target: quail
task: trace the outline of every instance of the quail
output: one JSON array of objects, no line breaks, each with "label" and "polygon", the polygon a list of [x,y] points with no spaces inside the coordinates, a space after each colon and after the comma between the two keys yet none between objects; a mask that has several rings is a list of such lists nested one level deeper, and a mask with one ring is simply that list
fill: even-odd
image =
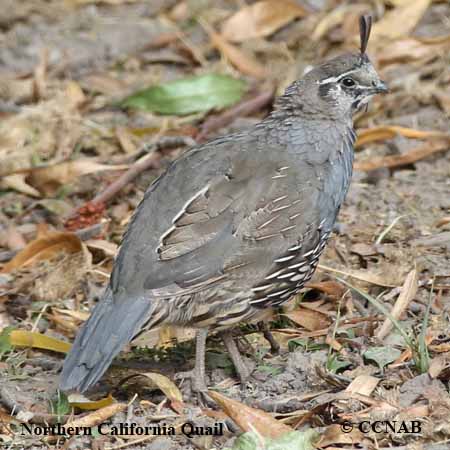
[{"label": "quail", "polygon": [[272,308],[280,306],[298,292],[311,277],[329,237],[351,180],[355,134],[352,121],[353,114],[375,94],[387,92],[387,86],[378,76],[366,53],[371,24],[371,17],[360,17],[360,51],[341,55],[318,66],[294,83],[276,100],[273,111],[263,120],[248,131],[219,138],[192,148],[172,163],[164,174],[151,185],[136,210],[125,234],[106,291],[81,330],[64,362],[60,383],[61,390],[83,392],[96,383],[123,347],[144,330],[165,324],[197,328],[195,367],[193,371],[193,390],[205,391],[205,345],[208,329],[220,332],[241,381],[247,378],[248,372],[229,330],[241,322],[260,321]]}]

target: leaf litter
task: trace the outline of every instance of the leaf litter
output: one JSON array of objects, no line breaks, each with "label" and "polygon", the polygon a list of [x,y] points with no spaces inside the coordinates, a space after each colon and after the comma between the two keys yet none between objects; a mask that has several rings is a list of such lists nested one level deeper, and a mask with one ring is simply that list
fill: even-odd
[{"label": "leaf litter", "polygon": [[[112,425],[130,420],[142,425],[165,421],[177,427],[188,420],[207,426],[221,420],[229,424],[225,436],[202,441],[185,439],[180,433],[174,438],[105,437],[107,448],[145,448],[234,449],[386,448],[409,445],[416,441],[426,449],[449,438],[449,322],[450,286],[448,174],[450,170],[448,123],[450,100],[448,3],[444,2],[391,0],[371,11],[367,3],[314,4],[304,1],[260,1],[233,4],[216,0],[206,0],[201,8],[193,2],[83,1],[68,3],[34,0],[27,7],[12,1],[8,21],[2,21],[1,34],[7,43],[0,51],[0,308],[0,372],[0,440],[27,448],[54,443],[17,435],[20,421],[92,426],[105,421]],[[172,382],[177,371],[191,368],[193,331],[163,327],[140,336],[127,352],[123,352],[89,397],[65,399],[55,394],[61,358],[102,291],[127,222],[149,183],[194,141],[244,129],[271,111],[273,95],[319,60],[355,47],[358,14],[370,12],[376,18],[368,52],[391,88],[391,95],[376,99],[356,121],[358,137],[354,178],[335,234],[305,292],[272,316],[269,326],[281,348],[279,355],[271,351],[261,332],[252,325],[241,326],[239,342],[244,358],[255,367],[251,381],[240,389],[224,350],[213,336],[208,342],[210,388],[218,406],[200,407],[186,385]],[[341,423],[343,421],[422,419],[423,431],[420,436],[395,433],[343,433]],[[96,438],[77,438],[77,445],[97,446]]]}]

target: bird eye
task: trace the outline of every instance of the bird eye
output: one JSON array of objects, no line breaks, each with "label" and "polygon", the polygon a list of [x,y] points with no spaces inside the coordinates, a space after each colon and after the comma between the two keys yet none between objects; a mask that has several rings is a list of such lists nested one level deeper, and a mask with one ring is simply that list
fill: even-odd
[{"label": "bird eye", "polygon": [[342,79],[342,84],[347,87],[351,87],[355,85],[355,81],[351,78],[349,77]]}]

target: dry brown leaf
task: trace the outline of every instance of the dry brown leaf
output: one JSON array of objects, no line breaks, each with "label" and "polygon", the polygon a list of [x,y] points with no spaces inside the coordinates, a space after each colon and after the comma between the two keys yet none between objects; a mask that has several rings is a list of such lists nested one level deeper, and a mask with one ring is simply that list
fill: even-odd
[{"label": "dry brown leaf", "polygon": [[317,290],[326,294],[331,297],[339,299],[342,297],[347,290],[347,288],[338,282],[331,280],[326,281],[313,283],[310,282],[306,283],[305,287],[311,289]]},{"label": "dry brown leaf", "polygon": [[377,250],[373,244],[369,244],[362,242],[357,242],[350,247],[350,252],[359,255],[363,257],[374,256],[378,254]]},{"label": "dry brown leaf", "polygon": [[65,88],[65,97],[69,103],[72,108],[78,108],[86,102],[86,98],[79,84],[74,81],[69,81]]},{"label": "dry brown leaf", "polygon": [[3,76],[0,80],[0,98],[5,101],[13,102],[18,104],[32,100],[34,93],[34,84],[33,79],[29,78],[25,79],[13,79]]},{"label": "dry brown leaf", "polygon": [[37,158],[43,161],[48,161],[52,158],[61,158],[69,156],[82,133],[81,120],[79,113],[67,96],[65,91],[61,91],[50,100],[40,102],[22,109],[19,113],[0,121],[0,176],[5,176],[24,171],[30,170],[35,166]]},{"label": "dry brown leaf", "polygon": [[435,357],[431,360],[428,372],[431,378],[436,378],[441,374],[444,369],[450,366],[450,358],[445,355],[441,355],[436,357]]},{"label": "dry brown leaf", "polygon": [[[417,269],[414,269],[410,272],[409,272],[402,287],[400,294],[391,311],[391,315],[396,319],[399,319],[401,315],[407,308],[412,300],[415,296],[417,292],[418,286],[418,274]],[[393,327],[392,322],[389,318],[386,318],[384,322],[376,333],[376,337],[382,341],[389,333]]]},{"label": "dry brown leaf", "polygon": [[358,131],[358,137],[354,148],[358,148],[368,143],[382,141],[393,138],[398,135],[413,139],[425,140],[426,139],[435,138],[450,141],[450,134],[437,131],[416,130],[415,129],[397,126],[382,126]]},{"label": "dry brown leaf", "polygon": [[118,140],[121,147],[126,154],[131,154],[136,153],[138,149],[137,140],[135,136],[125,127],[121,126],[117,126],[115,130],[115,134]]},{"label": "dry brown leaf", "polygon": [[0,409],[0,435],[2,438],[2,442],[5,447],[7,439],[3,439],[7,436],[13,438],[15,434],[14,430],[8,425],[12,423],[20,427],[20,421],[14,417],[7,413],[2,409]]},{"label": "dry brown leaf", "polygon": [[82,251],[74,254],[63,254],[57,258],[47,261],[36,268],[32,273],[39,273],[38,277],[34,281],[34,286],[31,291],[34,297],[38,300],[52,302],[68,297],[73,293],[79,284],[84,278],[91,266],[92,260],[92,256],[83,243]]},{"label": "dry brown leaf", "polygon": [[434,91],[433,96],[435,97],[439,104],[441,108],[447,115],[448,116],[450,116],[450,92],[446,93],[446,92],[440,89]]},{"label": "dry brown leaf", "polygon": [[378,378],[368,375],[359,375],[354,379],[346,389],[347,392],[359,394],[366,396],[370,396],[376,387],[380,380]]},{"label": "dry brown leaf", "polygon": [[329,302],[323,299],[322,299],[312,302],[310,301],[301,303],[301,307],[309,310],[316,311],[328,317],[329,316],[333,316],[333,318],[335,314],[333,305]]},{"label": "dry brown leaf", "polygon": [[[400,364],[402,364],[406,361],[408,361],[412,359],[413,355],[411,348],[406,348],[402,353],[393,363],[386,367],[390,368],[394,368]],[[425,337],[425,343],[427,347],[428,347],[430,343],[434,340],[434,337],[432,332],[428,331]]]},{"label": "dry brown leaf", "polygon": [[290,312],[286,313],[286,316],[293,321],[298,324],[305,328],[309,331],[314,331],[321,330],[326,328],[331,324],[327,316],[317,311],[310,310],[305,308],[299,307],[299,308]]},{"label": "dry brown leaf", "polygon": [[50,259],[62,252],[71,254],[81,252],[83,248],[81,240],[75,234],[66,232],[51,232],[44,236],[36,239],[32,241],[9,262],[4,267],[2,271],[5,272],[10,272],[19,268],[32,265],[38,261]]},{"label": "dry brown leaf", "polygon": [[68,316],[75,319],[80,322],[84,322],[85,321],[89,318],[90,314],[86,312],[82,311],[76,311],[67,309],[53,308],[52,307],[52,311],[58,313],[62,315]]},{"label": "dry brown leaf", "polygon": [[345,355],[347,353],[345,348],[344,348],[342,344],[341,344],[335,339],[328,335],[327,334],[325,341],[326,344],[330,347],[337,352],[341,352],[342,355]]},{"label": "dry brown leaf", "polygon": [[294,431],[292,428],[280,422],[264,411],[250,407],[242,403],[224,396],[215,391],[208,391],[209,395],[240,428],[244,431],[255,431],[265,437],[276,438],[290,432]]},{"label": "dry brown leaf", "polygon": [[446,141],[438,141],[436,142],[430,142],[406,153],[405,154],[381,157],[372,159],[367,161],[359,161],[355,162],[354,167],[355,170],[365,171],[369,171],[381,168],[393,168],[411,164],[426,158],[432,155],[441,152],[450,150],[450,142]]},{"label": "dry brown leaf", "polygon": [[126,409],[128,405],[125,403],[114,403],[114,404],[106,406],[82,417],[74,420],[65,424],[65,427],[86,427],[90,428],[100,424],[104,422],[111,417],[120,412]]},{"label": "dry brown leaf", "polygon": [[312,35],[312,40],[317,41],[319,40],[324,36],[333,28],[341,24],[344,20],[347,15],[355,11],[355,8],[359,8],[360,5],[350,4],[348,5],[341,5],[340,7],[334,8],[319,21],[316,26]]},{"label": "dry brown leaf", "polygon": [[98,73],[94,74],[90,74],[81,79],[80,83],[85,91],[89,92],[93,92],[103,94],[107,96],[118,96],[123,95],[127,88],[127,84],[122,80],[115,78],[107,73]]},{"label": "dry brown leaf", "polygon": [[88,248],[99,250],[100,250],[106,255],[115,257],[118,251],[118,245],[112,242],[100,239],[90,239],[85,242]]},{"label": "dry brown leaf", "polygon": [[334,424],[327,427],[319,440],[316,445],[319,448],[324,448],[334,444],[345,445],[354,445],[362,442],[364,437],[363,435],[356,427],[349,432],[344,432],[342,425]]},{"label": "dry brown leaf", "polygon": [[385,14],[382,19],[373,25],[371,36],[371,42],[392,40],[407,36],[415,27],[431,4],[431,0],[411,0],[401,4]]},{"label": "dry brown leaf", "polygon": [[41,193],[36,189],[28,184],[27,184],[26,180],[27,174],[25,173],[18,173],[10,175],[3,177],[0,181],[0,187],[4,189],[11,189],[26,195],[33,197],[41,197]]},{"label": "dry brown leaf", "polygon": [[[48,125],[44,127],[44,121],[49,119],[44,114],[35,113],[26,115],[23,113],[0,122],[0,177],[11,175],[18,171],[32,167],[33,159],[37,154],[41,158],[46,158],[53,155],[56,147],[56,140],[52,128]],[[39,139],[35,138],[39,135]]]},{"label": "dry brown leaf", "polygon": [[4,230],[0,230],[0,246],[8,248],[10,250],[14,250],[18,251],[26,246],[26,241],[23,235],[16,226],[10,225]]},{"label": "dry brown leaf", "polygon": [[181,406],[183,402],[182,394],[176,385],[167,377],[161,374],[150,372],[146,372],[138,375],[144,377],[148,380],[155,386],[163,392],[172,403],[176,403]]},{"label": "dry brown leaf", "polygon": [[431,345],[429,347],[430,350],[434,352],[441,353],[450,352],[450,342],[446,342],[446,343]]},{"label": "dry brown leaf", "polygon": [[199,22],[208,33],[212,43],[230,63],[238,69],[241,73],[260,79],[264,79],[266,76],[266,70],[257,60],[236,46],[230,43],[220,34],[215,32],[210,25],[203,21]]},{"label": "dry brown leaf", "polygon": [[235,42],[241,42],[248,39],[267,36],[273,33],[296,18],[303,17],[307,14],[307,11],[297,3],[291,0],[263,0],[243,8],[226,20],[222,27],[222,34],[228,41]]},{"label": "dry brown leaf", "polygon": [[397,287],[397,285],[390,283],[386,281],[386,277],[369,272],[366,270],[350,270],[344,271],[327,266],[319,264],[318,269],[323,271],[341,274],[367,283],[385,287]]},{"label": "dry brown leaf", "polygon": [[49,196],[53,195],[57,189],[61,186],[69,183],[80,176],[91,173],[109,170],[123,170],[129,167],[126,165],[106,165],[98,163],[91,159],[80,159],[48,166],[35,168],[28,171],[27,181],[43,193]]},{"label": "dry brown leaf", "polygon": [[52,308],[51,312],[45,314],[46,319],[52,322],[56,325],[58,329],[66,330],[72,332],[76,334],[79,329],[79,322],[78,322],[71,318],[66,315],[61,314],[56,311]]},{"label": "dry brown leaf", "polygon": [[450,216],[447,216],[440,219],[435,223],[435,227],[439,228],[445,225],[450,223]]},{"label": "dry brown leaf", "polygon": [[445,39],[437,42],[427,43],[422,40],[413,38],[406,38],[387,43],[387,45],[383,46],[377,54],[377,61],[380,66],[396,63],[400,63],[424,58],[429,59],[434,57],[442,51],[449,45],[450,41],[448,43]]}]

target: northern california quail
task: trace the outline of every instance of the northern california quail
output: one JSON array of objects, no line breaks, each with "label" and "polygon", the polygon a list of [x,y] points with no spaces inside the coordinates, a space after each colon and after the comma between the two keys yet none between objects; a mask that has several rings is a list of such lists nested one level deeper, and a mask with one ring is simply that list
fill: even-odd
[{"label": "northern california quail", "polygon": [[247,132],[219,138],[193,148],[179,157],[148,190],[133,217],[124,238],[107,288],[102,299],[80,331],[64,363],[60,384],[62,390],[84,391],[98,380],[121,349],[143,330],[165,323],[198,328],[194,389],[205,390],[204,373],[205,340],[209,329],[220,330],[239,375],[244,379],[248,373],[229,331],[225,331],[241,322],[260,320],[264,313],[290,299],[313,274],[350,184],[355,136],[351,115],[373,95],[388,91],[365,54],[371,23],[370,18],[360,18],[361,52],[342,55],[320,65],[292,84],[276,102],[274,112]]}]

